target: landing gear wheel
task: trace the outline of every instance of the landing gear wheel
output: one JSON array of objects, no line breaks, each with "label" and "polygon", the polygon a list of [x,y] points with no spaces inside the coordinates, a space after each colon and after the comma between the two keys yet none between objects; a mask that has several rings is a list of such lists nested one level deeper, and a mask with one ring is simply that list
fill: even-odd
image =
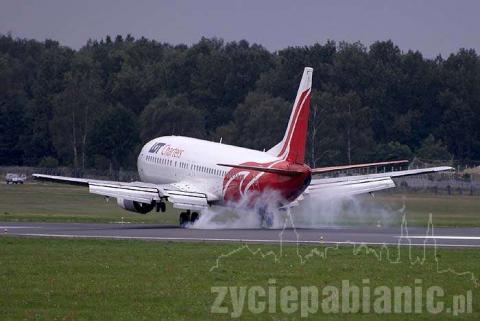
[{"label": "landing gear wheel", "polygon": [[190,217],[190,221],[192,224],[197,221],[199,217],[199,213],[197,212],[193,212]]},{"label": "landing gear wheel", "polygon": [[156,211],[159,212],[161,211],[162,213],[166,211],[166,203],[164,202],[158,202],[157,204]]},{"label": "landing gear wheel", "polygon": [[267,228],[267,229],[272,227],[273,225],[273,218],[271,214],[272,213],[266,213],[262,220],[262,228]]},{"label": "landing gear wheel", "polygon": [[179,225],[182,227],[186,227],[186,226],[190,221],[190,212],[181,212],[179,219]]},{"label": "landing gear wheel", "polygon": [[259,212],[260,217],[261,221],[261,228],[271,228],[273,225],[273,214],[265,209],[260,209]]}]

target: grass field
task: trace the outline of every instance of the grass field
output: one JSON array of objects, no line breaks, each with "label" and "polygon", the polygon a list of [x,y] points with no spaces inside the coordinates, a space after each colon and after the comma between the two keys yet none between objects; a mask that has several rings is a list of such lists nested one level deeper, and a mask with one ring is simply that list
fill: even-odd
[{"label": "grass field", "polygon": [[86,187],[47,183],[32,183],[23,185],[12,185],[0,184],[0,220],[7,221],[85,222],[117,222],[122,220],[130,222],[159,223],[157,222],[174,223],[178,222],[178,212],[169,207],[167,213],[156,213],[153,215],[143,215],[130,212],[124,210],[118,206],[115,199],[111,199],[107,202],[103,197],[89,193]]},{"label": "grass field", "polygon": [[405,203],[405,211],[410,225],[416,225],[425,226],[428,221],[429,214],[432,214],[433,220],[436,226],[480,227],[480,197],[476,196],[464,196],[456,195],[452,196],[427,194],[412,194],[392,193],[380,194],[376,202],[377,204],[381,203],[385,204],[392,209],[400,209]]},{"label": "grass field", "polygon": [[[453,297],[471,291],[473,300],[473,312],[461,314],[455,317],[445,309],[438,316],[426,312],[426,302],[422,301],[420,314],[359,312],[354,314],[336,313],[325,315],[321,307],[308,319],[343,320],[428,320],[432,319],[479,320],[480,296],[477,279],[480,274],[480,251],[464,249],[437,249],[436,256],[434,249],[402,248],[399,253],[395,247],[385,248],[378,247],[355,249],[349,246],[338,248],[303,246],[284,246],[281,252],[279,245],[261,245],[155,242],[108,240],[80,240],[17,238],[6,236],[0,238],[0,320],[228,320],[232,317],[235,290],[228,293],[222,305],[227,308],[227,313],[211,313],[216,296],[211,287],[245,287],[247,292],[253,285],[270,290],[269,280],[275,280],[275,294],[286,286],[292,286],[300,292],[302,286],[316,286],[320,292],[326,285],[341,289],[342,279],[362,288],[366,279],[372,290],[383,285],[391,289],[397,286],[419,287],[415,280],[420,280],[423,293],[431,286],[439,286],[444,292],[445,307],[452,307]],[[123,221],[153,223],[177,223],[178,211],[169,208],[167,213],[140,215],[127,212],[119,208],[114,199],[107,203],[103,198],[88,193],[86,188],[52,184],[28,184],[22,186],[0,185],[0,220],[17,221],[118,222]],[[403,208],[411,225],[425,225],[429,214],[433,212],[436,225],[459,226],[480,226],[480,198],[466,196],[453,197],[413,194],[387,193],[377,195],[376,199],[362,198],[356,210],[375,209],[393,216],[394,224],[401,219],[398,209]],[[238,320],[302,320],[300,308],[289,314],[282,311],[279,300],[275,301],[275,313],[251,313],[247,297]],[[340,214],[342,224],[371,224],[375,222],[375,215],[364,221]]]},{"label": "grass field", "polygon": [[[0,184],[0,221],[45,221],[68,222],[115,222],[122,221],[135,222],[177,224],[179,211],[168,207],[167,213],[160,213],[152,212],[146,215],[137,214],[125,211],[116,205],[116,200],[112,199],[107,203],[104,198],[96,195],[89,194],[87,188],[74,186],[45,183],[36,183],[23,185],[10,185]],[[401,221],[402,215],[398,210],[404,208],[403,213],[407,215],[409,225],[426,225],[430,213],[432,212],[435,226],[475,226],[480,227],[480,197],[470,196],[455,196],[420,194],[403,194],[399,192],[393,193],[377,193],[375,200],[368,196],[360,198],[360,204],[353,214],[338,213],[338,218],[332,223],[345,224],[375,224],[378,218],[386,220],[388,224],[396,225]],[[374,215],[367,216],[365,220],[362,211],[369,211],[373,208]],[[387,217],[382,217],[383,213],[387,213]],[[320,218],[327,213],[320,213]],[[317,213],[309,213],[314,217]]]},{"label": "grass field", "polygon": [[[0,320],[231,320],[233,296],[227,295],[222,305],[228,309],[227,314],[210,313],[217,295],[212,290],[211,286],[259,286],[267,289],[269,280],[274,279],[276,294],[285,286],[292,286],[300,290],[300,286],[314,286],[320,289],[328,285],[340,288],[342,280],[348,280],[351,285],[364,286],[366,278],[370,287],[419,286],[414,280],[421,280],[423,294],[430,286],[440,286],[444,292],[445,310],[452,305],[452,296],[472,292],[473,312],[456,316],[454,320],[479,320],[480,294],[472,279],[472,273],[476,276],[480,275],[480,252],[476,250],[437,250],[438,267],[432,249],[427,249],[424,264],[412,263],[416,257],[424,257],[422,249],[413,249],[410,254],[407,247],[401,250],[399,263],[391,263],[399,257],[395,247],[390,248],[390,261],[386,256],[386,250],[382,249],[383,256],[374,256],[380,252],[380,248],[371,248],[369,254],[364,249],[355,254],[351,246],[326,251],[324,247],[296,246],[284,247],[281,256],[279,245],[251,245],[250,250],[237,244],[162,243],[137,241],[79,240],[44,239],[0,237]],[[421,314],[390,313],[386,315],[373,313],[339,314],[324,314],[321,308],[307,319],[344,320],[428,320],[432,319],[443,320],[452,318],[451,313],[443,312],[438,315],[428,314],[423,300]],[[288,314],[283,312],[277,299],[275,313],[254,314],[249,309],[247,300],[238,320],[301,320],[300,309]],[[274,261],[274,254],[263,257],[250,251],[274,252],[279,261]],[[226,254],[219,262],[218,267],[212,270],[221,254]],[[449,268],[456,272],[437,272]],[[455,273],[468,272],[462,276]],[[309,258],[308,253],[317,253]],[[306,260],[302,265],[300,257]]]}]

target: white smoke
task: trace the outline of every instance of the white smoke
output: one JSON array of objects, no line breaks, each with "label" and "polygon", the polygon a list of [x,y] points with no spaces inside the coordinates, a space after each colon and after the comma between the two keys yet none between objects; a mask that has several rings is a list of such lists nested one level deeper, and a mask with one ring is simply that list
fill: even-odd
[{"label": "white smoke", "polygon": [[215,206],[202,211],[200,217],[196,222],[189,226],[190,228],[207,229],[239,229],[258,228],[262,227],[262,221],[259,212],[262,206],[271,214],[272,222],[271,228],[282,228],[284,220],[284,213],[277,208],[278,200],[282,198],[274,191],[266,191],[259,196],[253,208],[250,204],[250,197],[246,196],[239,202],[231,202],[223,206]]},{"label": "white smoke", "polygon": [[[277,208],[279,196],[274,192],[266,192],[261,195],[256,204],[266,204],[273,220],[272,229],[278,229],[292,226],[300,228],[317,228],[337,226],[365,225],[372,226],[389,226],[398,221],[400,215],[387,205],[373,199],[369,195],[355,196],[349,196],[325,193],[320,196],[308,196],[300,202],[300,205],[291,209],[291,218],[288,217],[287,211]],[[212,207],[202,212],[199,219],[188,227],[202,229],[254,229],[263,227],[259,213],[260,205],[251,208],[248,197],[237,203],[230,203],[220,207]]]},{"label": "white smoke", "polygon": [[398,220],[399,215],[387,205],[374,199],[368,195],[355,196],[332,194],[326,193],[319,196],[307,196],[293,211],[293,221],[296,227],[309,228],[316,228],[336,226],[354,225],[387,226],[392,224]]}]

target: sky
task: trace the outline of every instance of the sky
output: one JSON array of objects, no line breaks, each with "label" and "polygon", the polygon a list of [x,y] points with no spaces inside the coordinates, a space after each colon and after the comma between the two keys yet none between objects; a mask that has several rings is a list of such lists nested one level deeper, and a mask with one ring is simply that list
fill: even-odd
[{"label": "sky", "polygon": [[130,34],[136,38],[142,36],[162,42],[174,44],[184,43],[189,45],[197,42],[203,37],[215,37],[230,41],[245,39],[252,43],[258,43],[273,51],[292,46],[312,45],[317,42],[322,43],[329,40],[353,42],[359,41],[368,46],[376,40],[392,40],[403,51],[418,50],[428,57],[434,57],[440,54],[445,57],[461,48],[473,48],[480,53],[480,1],[461,0],[457,1],[433,0],[414,1],[406,0],[353,0],[349,1],[335,0],[288,0],[243,1],[235,0],[140,0],[136,1],[114,0],[88,0],[82,1],[60,0],[0,0],[0,33],[11,33],[13,37],[30,38],[39,40],[52,39],[77,50],[90,39],[100,40],[107,35]]}]

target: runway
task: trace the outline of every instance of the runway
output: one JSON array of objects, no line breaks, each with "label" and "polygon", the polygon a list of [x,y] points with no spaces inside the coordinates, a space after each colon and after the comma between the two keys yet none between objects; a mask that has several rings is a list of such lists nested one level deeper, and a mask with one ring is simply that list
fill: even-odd
[{"label": "runway", "polygon": [[309,244],[347,244],[432,246],[447,247],[480,248],[480,228],[429,228],[411,227],[407,229],[403,227],[392,228],[376,227],[328,227],[313,229],[302,228],[270,229],[197,229],[189,228],[185,229],[170,225],[146,224],[119,224],[67,223],[33,223],[5,222],[0,224],[0,234],[6,236],[39,237],[83,239],[133,239],[153,241],[215,242],[236,242],[269,243],[273,244],[281,242],[288,244],[296,243]]}]

